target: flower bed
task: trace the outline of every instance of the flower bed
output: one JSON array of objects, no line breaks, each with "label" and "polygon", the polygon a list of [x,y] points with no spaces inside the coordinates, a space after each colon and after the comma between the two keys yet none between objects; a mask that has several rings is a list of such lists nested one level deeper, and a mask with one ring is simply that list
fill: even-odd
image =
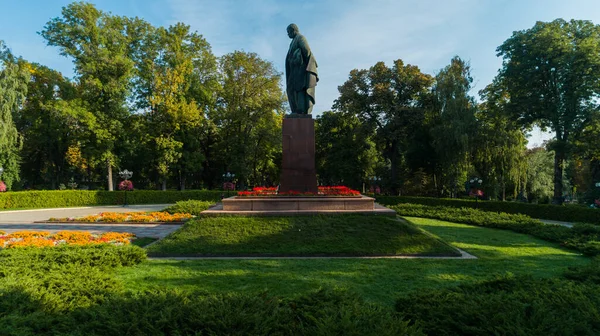
[{"label": "flower bed", "polygon": [[81,245],[104,244],[110,244],[119,245],[130,244],[135,235],[131,233],[126,233],[108,232],[100,234],[93,234],[89,232],[79,231],[60,231],[54,234],[44,231],[18,231],[11,234],[6,234],[0,231],[0,249],[5,248],[32,247],[49,247],[61,245]]},{"label": "flower bed", "polygon": [[147,213],[135,212],[125,213],[105,212],[96,215],[92,215],[78,218],[50,218],[48,222],[72,222],[95,223],[99,222],[104,223],[155,223],[159,222],[166,223],[170,223],[183,222],[193,217],[191,214],[181,213],[170,214],[166,212],[155,212]]},{"label": "flower bed", "polygon": [[359,196],[361,192],[349,188],[344,186],[318,186],[318,193],[306,192],[301,192],[292,190],[287,192],[278,192],[276,187],[256,187],[251,191],[242,191],[238,192],[238,196],[246,197],[267,196],[302,196],[321,197],[325,196],[329,197],[336,196],[346,197],[351,196]]}]

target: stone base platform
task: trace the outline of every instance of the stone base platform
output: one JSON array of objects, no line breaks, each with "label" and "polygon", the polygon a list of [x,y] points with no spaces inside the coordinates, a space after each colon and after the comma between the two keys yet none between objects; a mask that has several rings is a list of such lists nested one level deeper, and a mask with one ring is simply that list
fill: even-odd
[{"label": "stone base platform", "polygon": [[396,216],[395,211],[387,208],[375,203],[373,198],[360,195],[359,197],[241,197],[235,196],[224,199],[222,203],[215,206],[203,212],[202,215],[255,215],[266,216],[270,215],[277,216],[299,215],[340,214],[366,214]]}]

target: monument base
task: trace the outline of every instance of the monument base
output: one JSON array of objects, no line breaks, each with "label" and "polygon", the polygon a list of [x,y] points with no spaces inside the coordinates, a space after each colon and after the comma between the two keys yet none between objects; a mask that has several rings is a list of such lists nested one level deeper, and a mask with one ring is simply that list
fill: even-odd
[{"label": "monument base", "polygon": [[282,170],[280,178],[280,192],[287,192],[292,191],[318,193],[315,163],[315,137],[314,120],[310,117],[292,117],[286,116],[283,121],[282,130],[283,137],[282,166]]},{"label": "monument base", "polygon": [[296,215],[345,214],[369,214],[395,216],[395,211],[376,204],[373,198],[360,195],[355,197],[283,197],[279,196],[267,197],[244,197],[234,196],[222,200],[222,203],[203,212],[202,215],[259,215],[263,216],[267,215],[280,216]]}]

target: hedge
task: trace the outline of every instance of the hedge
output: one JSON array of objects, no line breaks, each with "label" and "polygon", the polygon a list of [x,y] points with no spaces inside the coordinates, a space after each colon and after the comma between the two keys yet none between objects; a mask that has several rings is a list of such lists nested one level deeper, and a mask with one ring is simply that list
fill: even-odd
[{"label": "hedge", "polygon": [[383,205],[393,205],[405,203],[419,204],[433,206],[443,206],[459,208],[476,208],[486,211],[503,212],[513,214],[524,214],[534,218],[559,221],[574,222],[582,222],[587,223],[600,224],[600,210],[576,206],[564,206],[541,204],[532,204],[515,202],[483,201],[476,202],[472,200],[419,197],[399,196],[381,196],[376,198],[377,202]]},{"label": "hedge", "polygon": [[32,191],[10,192],[0,193],[0,209],[13,209],[54,208],[80,206],[113,205],[117,205],[124,204],[126,196],[128,204],[155,204],[174,203],[178,201],[189,200],[195,200],[215,202],[219,200],[223,192],[221,191],[204,190],[172,191],[138,190],[129,192],[121,191],[95,191],[73,190],[65,190],[63,191]]},{"label": "hedge", "polygon": [[448,289],[425,289],[402,296],[396,301],[396,310],[406,318],[420,325],[426,334],[443,336],[448,335],[600,335],[600,286],[590,283],[584,283],[559,279],[536,279],[529,277],[517,277],[506,275],[493,280],[475,284],[463,285]]}]

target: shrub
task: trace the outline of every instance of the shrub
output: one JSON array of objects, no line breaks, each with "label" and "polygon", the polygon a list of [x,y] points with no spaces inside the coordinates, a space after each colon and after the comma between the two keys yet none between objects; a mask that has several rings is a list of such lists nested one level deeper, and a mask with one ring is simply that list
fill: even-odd
[{"label": "shrub", "polygon": [[573,205],[563,206],[540,204],[532,204],[515,202],[483,201],[475,202],[474,200],[419,197],[399,196],[379,196],[376,201],[384,205],[395,205],[405,203],[419,204],[433,206],[443,206],[461,208],[477,208],[484,211],[503,212],[513,214],[523,214],[535,218],[560,221],[575,222],[582,222],[596,224],[600,224],[600,211],[597,209],[592,209]]},{"label": "shrub", "polygon": [[210,295],[158,289],[141,293],[114,295],[97,305],[74,310],[64,314],[49,314],[43,310],[18,318],[12,312],[0,318],[4,330],[24,332],[31,334],[47,333],[60,334],[110,335],[130,334],[136,335],[304,335],[423,335],[418,327],[410,326],[394,312],[365,302],[356,296],[333,290],[323,290],[294,299],[282,299],[265,294],[257,295]]},{"label": "shrub", "polygon": [[163,210],[171,214],[180,213],[185,213],[198,216],[202,213],[200,212],[207,210],[214,202],[207,201],[189,200],[184,201],[178,201],[176,204],[166,208]]},{"label": "shrub", "polygon": [[418,322],[423,328],[425,333],[432,335],[598,335],[600,331],[600,285],[586,284],[563,280],[544,280],[521,277],[504,276],[498,279],[473,285],[464,285],[450,289],[432,289],[424,290],[399,298],[396,303],[396,310],[412,321]]},{"label": "shrub", "polygon": [[213,202],[220,201],[221,191],[200,190],[178,191],[163,191],[147,190],[125,191],[115,191],[111,192],[105,191],[69,190],[61,191],[33,191],[9,192],[0,194],[0,209],[33,208],[49,208],[79,206],[106,205],[115,205],[124,204],[126,194],[128,204],[154,204],[173,203],[183,200],[197,200]]},{"label": "shrub", "polygon": [[0,250],[0,269],[11,267],[17,269],[28,269],[26,268],[43,269],[55,265],[75,264],[94,267],[106,267],[129,266],[135,265],[146,259],[146,251],[138,246],[126,245],[119,246],[115,245],[101,244],[99,245],[91,245],[81,246],[63,245],[52,248],[36,248],[6,249]]}]

